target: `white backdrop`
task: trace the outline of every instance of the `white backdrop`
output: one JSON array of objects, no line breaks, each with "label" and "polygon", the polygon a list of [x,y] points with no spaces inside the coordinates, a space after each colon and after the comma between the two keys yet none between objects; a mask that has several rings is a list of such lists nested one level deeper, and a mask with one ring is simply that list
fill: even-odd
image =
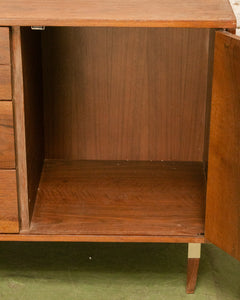
[{"label": "white backdrop", "polygon": [[237,19],[237,27],[238,27],[237,31],[237,35],[239,35],[240,37],[240,0],[230,0],[232,7]]}]

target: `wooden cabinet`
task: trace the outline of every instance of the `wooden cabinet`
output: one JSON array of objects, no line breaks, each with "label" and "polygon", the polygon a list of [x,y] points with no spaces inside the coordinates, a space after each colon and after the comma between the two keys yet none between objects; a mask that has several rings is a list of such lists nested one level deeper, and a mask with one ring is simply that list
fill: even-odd
[{"label": "wooden cabinet", "polygon": [[[168,242],[189,243],[189,259],[187,292],[194,292],[200,255],[199,244],[210,241],[240,260],[240,191],[239,187],[240,171],[239,143],[240,139],[240,39],[232,33],[237,25],[228,1],[170,1],[160,0],[119,3],[105,0],[90,6],[90,2],[54,0],[44,5],[36,0],[29,6],[27,1],[2,1],[0,5],[0,26],[9,26],[11,50],[8,41],[8,28],[0,27],[0,89],[0,99],[10,101],[0,101],[0,168],[8,168],[0,183],[4,188],[6,177],[10,185],[4,190],[2,203],[8,205],[10,210],[5,214],[13,223],[5,225],[4,217],[0,213],[0,231],[7,233],[18,232],[18,217],[20,224],[20,233],[0,235],[0,240],[39,241]],[[19,216],[16,208],[15,155],[16,159]],[[33,30],[35,25],[46,26],[45,30]],[[11,98],[13,99],[14,129],[13,118]]]}]

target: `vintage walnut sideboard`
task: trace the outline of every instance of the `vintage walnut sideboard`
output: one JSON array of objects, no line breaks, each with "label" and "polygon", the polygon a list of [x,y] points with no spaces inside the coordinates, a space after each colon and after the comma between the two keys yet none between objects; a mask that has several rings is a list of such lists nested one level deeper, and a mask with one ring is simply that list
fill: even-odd
[{"label": "vintage walnut sideboard", "polygon": [[120,0],[10,0],[1,0],[0,5],[0,236],[0,241],[79,241],[120,242],[168,242],[189,243],[187,292],[192,293],[195,287],[200,256],[200,243],[211,242],[239,260],[240,256],[240,38],[235,35],[236,20],[228,0]]}]

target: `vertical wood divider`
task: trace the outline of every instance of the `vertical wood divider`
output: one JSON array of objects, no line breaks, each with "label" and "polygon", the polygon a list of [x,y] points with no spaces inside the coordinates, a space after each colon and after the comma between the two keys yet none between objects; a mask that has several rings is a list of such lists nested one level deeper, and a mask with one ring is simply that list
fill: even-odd
[{"label": "vertical wood divider", "polygon": [[20,26],[15,26],[17,27],[12,27],[11,34],[11,45],[12,67],[12,78],[13,100],[15,135],[16,159],[17,182],[18,190],[19,211],[20,225],[20,230],[25,230],[29,229],[29,211],[28,200],[27,177],[26,148],[25,127],[24,102],[23,75],[22,64],[21,41],[21,37]]},{"label": "vertical wood divider", "polygon": [[211,107],[212,87],[213,67],[214,53],[214,49],[215,31],[211,29],[209,31],[209,38],[208,51],[209,55],[208,62],[207,85],[206,104],[206,112],[205,125],[205,129],[204,146],[203,159],[206,175],[207,175],[208,155],[209,142],[210,126],[210,117]]}]

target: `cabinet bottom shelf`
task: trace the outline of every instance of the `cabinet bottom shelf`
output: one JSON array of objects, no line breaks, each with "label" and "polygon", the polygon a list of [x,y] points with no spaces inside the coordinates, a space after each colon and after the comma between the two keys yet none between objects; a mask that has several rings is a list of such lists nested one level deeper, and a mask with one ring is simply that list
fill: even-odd
[{"label": "cabinet bottom shelf", "polygon": [[199,237],[204,231],[205,197],[205,177],[202,163],[194,162],[137,162],[115,161],[83,161],[45,160],[31,223],[29,234],[34,235],[66,235],[137,236],[178,236]]}]

